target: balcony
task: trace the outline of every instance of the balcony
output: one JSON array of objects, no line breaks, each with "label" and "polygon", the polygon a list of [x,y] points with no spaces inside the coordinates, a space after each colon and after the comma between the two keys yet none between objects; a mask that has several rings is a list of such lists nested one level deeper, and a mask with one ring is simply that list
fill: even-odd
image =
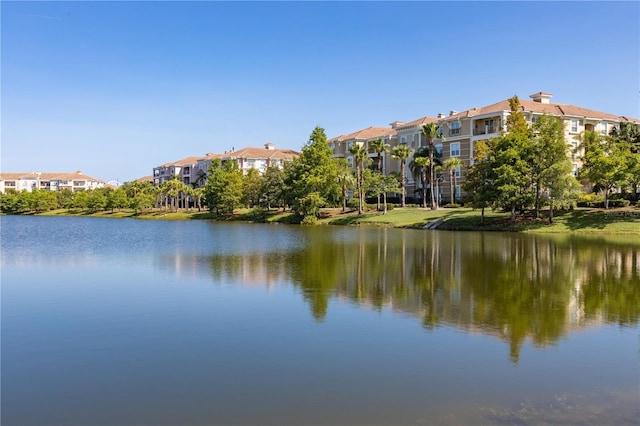
[{"label": "balcony", "polygon": [[487,125],[489,126],[484,126],[479,128],[475,128],[473,132],[473,135],[477,136],[478,135],[490,134],[495,133],[499,133],[500,131],[499,126],[495,125]]}]

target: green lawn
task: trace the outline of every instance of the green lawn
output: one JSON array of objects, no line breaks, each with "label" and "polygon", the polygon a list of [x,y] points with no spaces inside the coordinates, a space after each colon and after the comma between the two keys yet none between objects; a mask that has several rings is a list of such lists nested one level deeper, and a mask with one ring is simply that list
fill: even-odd
[{"label": "green lawn", "polygon": [[[429,223],[441,219],[445,221],[438,229],[442,230],[505,231],[536,233],[580,233],[597,234],[640,235],[640,209],[614,209],[606,210],[579,208],[572,211],[554,213],[554,223],[549,225],[545,210],[539,219],[533,219],[529,213],[524,217],[518,216],[518,222],[514,225],[509,225],[509,213],[485,210],[485,224],[480,224],[480,211],[466,208],[432,210],[413,207],[391,209],[386,215],[379,212],[370,212],[360,215],[352,211],[343,213],[338,209],[324,209],[319,224],[328,225],[373,226],[408,228],[422,228]],[[133,210],[125,209],[113,211],[90,212],[79,210],[55,210],[39,214],[47,216],[66,215],[117,218],[129,217],[154,220],[212,220],[217,218],[210,212],[196,210],[173,212],[157,210],[136,214]],[[293,219],[292,213],[273,210],[255,209],[239,209],[228,220],[270,223],[291,223]]]}]

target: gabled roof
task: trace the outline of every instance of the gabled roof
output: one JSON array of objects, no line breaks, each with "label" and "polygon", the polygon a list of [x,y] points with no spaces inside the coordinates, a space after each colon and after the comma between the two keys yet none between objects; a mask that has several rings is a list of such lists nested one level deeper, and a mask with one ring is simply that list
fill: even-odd
[{"label": "gabled roof", "polygon": [[328,142],[342,141],[353,140],[366,140],[378,138],[381,138],[385,136],[393,136],[397,134],[396,130],[389,128],[372,126],[365,129],[360,130],[347,135],[342,135],[328,140]]},{"label": "gabled roof", "polygon": [[[601,119],[615,121],[627,121],[640,123],[640,120],[606,113],[585,108],[566,104],[544,103],[523,99],[519,99],[522,111],[525,112],[541,114],[546,113],[550,115],[572,117],[581,117],[593,119]],[[484,107],[476,108],[472,108],[441,119],[444,121],[454,120],[462,118],[467,118],[506,111],[510,111],[509,99],[506,99]]]},{"label": "gabled roof", "polygon": [[181,166],[179,167],[186,166],[195,164],[199,161],[198,160],[203,158],[203,156],[191,156],[175,161],[166,163],[156,167],[160,167]]},{"label": "gabled roof", "polygon": [[104,183],[104,181],[87,175],[79,171],[75,172],[41,172],[43,173],[35,172],[18,172],[0,173],[0,180],[31,180],[40,179],[41,181],[58,180],[86,180],[94,182]]},{"label": "gabled roof", "polygon": [[420,127],[423,125],[437,122],[441,119],[432,117],[425,117],[427,116],[399,125],[398,126],[396,130],[403,130],[412,128],[416,127]]},{"label": "gabled roof", "polygon": [[256,159],[287,160],[292,160],[300,156],[300,152],[287,149],[278,149],[274,148],[270,149],[264,148],[247,147],[240,150],[228,152],[218,157],[223,159],[230,158]]}]

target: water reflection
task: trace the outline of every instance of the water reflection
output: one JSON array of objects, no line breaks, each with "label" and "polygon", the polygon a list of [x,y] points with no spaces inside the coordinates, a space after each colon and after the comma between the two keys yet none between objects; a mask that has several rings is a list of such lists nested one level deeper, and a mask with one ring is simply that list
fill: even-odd
[{"label": "water reflection", "polygon": [[504,234],[423,232],[380,229],[348,232],[320,229],[302,233],[303,243],[294,249],[283,247],[268,251],[222,254],[174,261],[202,269],[205,258],[210,275],[217,281],[223,280],[246,285],[270,285],[291,282],[299,288],[315,319],[321,322],[328,315],[330,299],[337,298],[379,310],[386,308],[418,318],[426,329],[449,325],[471,332],[480,332],[498,337],[510,345],[510,359],[518,363],[521,346],[528,338],[537,346],[552,345],[572,330],[603,323],[616,323],[622,326],[636,325],[640,316],[640,246],[627,242],[608,242],[598,239],[574,237],[554,238]]}]

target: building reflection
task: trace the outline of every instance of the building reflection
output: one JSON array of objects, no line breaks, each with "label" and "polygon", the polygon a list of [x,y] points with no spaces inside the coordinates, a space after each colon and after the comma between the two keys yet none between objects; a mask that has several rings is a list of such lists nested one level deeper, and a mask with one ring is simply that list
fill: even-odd
[{"label": "building reflection", "polygon": [[268,286],[287,284],[297,286],[316,320],[321,321],[327,316],[331,299],[344,300],[377,310],[390,309],[397,313],[414,317],[428,330],[443,326],[456,327],[466,332],[493,335],[509,344],[511,361],[518,362],[521,347],[527,339],[537,346],[553,345],[570,332],[605,323],[635,326],[640,316],[640,246],[628,241],[573,237],[540,237],[515,234],[426,232],[370,229],[352,231],[347,240],[341,232],[325,229],[304,234],[305,241],[293,251],[281,247],[274,250],[192,257],[179,255],[161,260],[165,268],[174,268],[178,275],[210,275],[216,282],[223,281],[239,285]]}]

